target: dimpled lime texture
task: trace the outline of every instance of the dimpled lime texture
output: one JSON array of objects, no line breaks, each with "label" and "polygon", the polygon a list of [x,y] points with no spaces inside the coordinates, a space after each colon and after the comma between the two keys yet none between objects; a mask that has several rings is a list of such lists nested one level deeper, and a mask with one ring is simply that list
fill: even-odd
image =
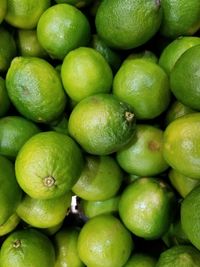
[{"label": "dimpled lime texture", "polygon": [[0,176],[0,181],[1,185],[0,190],[0,208],[1,212],[0,217],[0,225],[4,224],[15,211],[17,207],[17,206],[21,200],[21,191],[17,183],[15,176],[14,167],[12,163],[9,160],[2,156],[0,156],[0,171],[1,169]]},{"label": "dimpled lime texture", "polygon": [[2,22],[6,14],[7,10],[7,0],[1,0],[0,5],[0,24]]},{"label": "dimpled lime texture", "polygon": [[190,1],[186,0],[178,0],[180,1],[172,0],[162,0],[161,3],[163,12],[163,16],[162,23],[160,28],[160,32],[166,37],[175,38],[181,35],[192,35],[199,29],[200,25],[200,1],[198,0],[194,0]]},{"label": "dimpled lime texture", "polygon": [[81,259],[85,264],[86,266],[101,267],[121,267],[125,264],[129,257],[133,248],[133,243],[130,232],[125,228],[121,221],[113,216],[108,214],[96,216],[87,221],[87,222],[82,228],[79,235],[78,242],[78,252]]},{"label": "dimpled lime texture", "polygon": [[58,4],[51,7],[42,14],[38,23],[37,28],[37,33],[38,39],[43,48],[46,50],[51,57],[59,59],[63,59],[68,52],[78,47],[87,45],[89,41],[90,37],[90,25],[85,15],[79,10],[75,7],[67,4]]},{"label": "dimpled lime texture", "polygon": [[198,249],[200,249],[200,222],[199,224],[200,218],[200,211],[199,213],[200,207],[200,186],[198,186],[192,190],[186,197],[183,201],[181,205],[181,221],[183,229],[191,243]]},{"label": "dimpled lime texture", "polygon": [[22,117],[18,116],[7,116],[0,119],[0,154],[3,155],[12,159],[16,157],[20,149],[27,140],[34,135],[40,131],[38,127],[32,122]]},{"label": "dimpled lime texture", "polygon": [[[83,159],[81,151],[73,139],[63,134],[55,132],[43,132],[34,136],[27,141],[20,151],[16,159],[15,166],[17,180],[24,191],[31,197],[41,199],[48,199],[61,196],[71,189],[79,177],[83,164]],[[45,185],[45,177],[52,177],[54,180],[54,184],[49,187]]]},{"label": "dimpled lime texture", "polygon": [[191,178],[196,179],[200,179],[200,136],[198,135],[200,127],[200,113],[191,113],[193,114],[188,114],[177,119],[170,123],[166,129],[164,133],[164,137],[163,156],[170,166],[182,174]]},{"label": "dimpled lime texture", "polygon": [[162,252],[156,265],[156,267],[197,267],[199,266],[200,258],[200,254],[198,250],[193,247],[189,245],[178,245],[168,249],[163,252]]},{"label": "dimpled lime texture", "polygon": [[173,207],[174,199],[174,195],[170,188],[165,184],[155,178],[140,178],[133,183],[126,187],[121,196],[119,204],[119,214],[122,221],[125,225],[131,232],[137,236],[147,239],[156,239],[161,237],[168,229],[172,221]]},{"label": "dimpled lime texture", "polygon": [[[16,266],[25,267],[29,266],[40,267],[54,267],[55,259],[55,255],[54,248],[50,240],[43,234],[37,230],[33,229],[26,229],[24,230],[19,230],[12,233],[7,237],[3,243],[0,254],[1,258],[1,267],[12,267]],[[14,247],[17,242],[19,245],[18,247]]]},{"label": "dimpled lime texture", "polygon": [[96,25],[97,32],[102,39],[106,42],[108,46],[115,48],[124,49],[129,49],[137,47],[147,42],[158,30],[160,26],[162,16],[162,12],[161,7],[159,1],[153,0],[142,0],[138,1],[126,0],[104,0],[100,5],[97,11],[95,23]]},{"label": "dimpled lime texture", "polygon": [[200,97],[199,93],[200,89],[200,73],[199,69],[200,49],[200,45],[197,45],[187,50],[177,61],[174,67],[171,72],[170,77],[170,83],[171,89],[177,100],[178,100],[184,104],[184,105],[188,106],[193,109],[200,110]]},{"label": "dimpled lime texture", "polygon": [[70,135],[81,145],[84,150],[92,154],[101,155],[107,155],[116,151],[124,145],[129,142],[129,141],[135,132],[135,120],[134,116],[129,122],[125,117],[127,113],[132,115],[132,110],[129,105],[119,100],[114,96],[110,94],[99,94],[87,97],[78,103],[74,108],[70,115],[68,127]]},{"label": "dimpled lime texture", "polygon": [[117,96],[121,100],[127,102],[133,109],[138,119],[151,119],[156,117],[162,113],[167,107],[169,103],[170,99],[170,94],[168,77],[164,70],[156,64],[152,62],[148,61],[144,59],[135,59],[133,60],[128,60],[123,64],[121,66],[114,78],[113,85],[113,94]]},{"label": "dimpled lime texture", "polygon": [[41,0],[37,2],[34,0],[25,0],[21,1],[15,0],[7,0],[7,11],[5,19],[7,23],[17,28],[28,29],[34,29],[36,26],[40,17],[45,10],[50,6],[50,0]]},{"label": "dimpled lime texture", "polygon": [[7,90],[5,86],[5,82],[3,78],[0,77],[0,117],[3,117],[5,115],[8,110],[10,106],[10,101],[8,95]]},{"label": "dimpled lime texture", "polygon": [[154,267],[156,266],[156,262],[157,262],[155,258],[147,254],[139,253],[134,253],[129,259],[125,265],[122,267]]},{"label": "dimpled lime texture", "polygon": [[60,77],[54,68],[46,61],[42,59],[34,57],[16,57],[12,62],[6,76],[6,85],[10,99],[13,104],[16,108],[23,116],[36,122],[48,122],[52,121],[56,119],[61,115],[64,110],[66,103],[66,95],[63,89]]}]

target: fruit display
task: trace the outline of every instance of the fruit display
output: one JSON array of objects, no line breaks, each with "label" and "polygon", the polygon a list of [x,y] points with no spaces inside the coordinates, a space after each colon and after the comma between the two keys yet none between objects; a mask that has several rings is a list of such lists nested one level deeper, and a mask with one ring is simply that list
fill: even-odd
[{"label": "fruit display", "polygon": [[188,267],[200,267],[200,261],[200,0],[194,0],[31,0],[0,0],[0,204],[0,267]]}]

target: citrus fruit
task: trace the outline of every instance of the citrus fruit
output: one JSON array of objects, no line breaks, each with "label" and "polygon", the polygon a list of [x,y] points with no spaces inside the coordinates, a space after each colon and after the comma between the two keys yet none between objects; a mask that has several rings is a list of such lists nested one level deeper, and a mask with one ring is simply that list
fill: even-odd
[{"label": "citrus fruit", "polygon": [[176,62],[182,54],[190,48],[192,47],[200,44],[200,38],[195,36],[181,36],[169,43],[163,50],[160,56],[159,61],[159,65],[165,70],[167,74],[171,74],[170,73]]},{"label": "citrus fruit", "polygon": [[55,267],[63,267],[67,266],[74,267],[83,267],[85,266],[80,259],[78,253],[77,248],[77,244],[79,233],[79,229],[74,227],[69,227],[71,228],[64,228],[57,232],[54,237],[54,241],[56,256],[56,260]]},{"label": "citrus fruit", "polygon": [[108,156],[99,156],[85,155],[86,163],[82,172],[78,179],[78,180],[72,188],[72,190],[75,194],[83,199],[88,200],[94,201],[99,200],[104,200],[109,198],[115,195],[118,191],[122,182],[123,174],[120,168],[116,162],[112,157]]},{"label": "citrus fruit", "polygon": [[177,100],[178,100],[185,105],[193,109],[200,110],[200,98],[199,94],[200,86],[200,77],[198,73],[199,71],[200,46],[200,45],[196,45],[187,50],[187,51],[180,56],[170,74],[170,83],[171,89]]},{"label": "citrus fruit", "polygon": [[28,224],[34,227],[41,228],[47,228],[55,226],[62,222],[66,216],[71,204],[71,199],[72,195],[70,191],[59,197],[51,199],[34,199],[28,196],[29,195],[24,196],[24,197],[18,206],[16,211],[19,217]]},{"label": "citrus fruit", "polygon": [[191,113],[193,114],[188,114],[177,119],[170,123],[164,132],[164,136],[163,155],[165,159],[172,168],[184,175],[194,179],[200,179],[200,139],[199,135],[200,121],[200,113]]},{"label": "citrus fruit", "polygon": [[23,116],[36,122],[48,122],[52,121],[56,119],[61,115],[64,110],[66,103],[66,95],[63,89],[60,77],[54,68],[48,62],[43,59],[34,57],[17,57],[14,58],[8,71],[6,77],[6,85],[8,92],[8,94],[13,104],[16,108]]},{"label": "citrus fruit", "polygon": [[79,235],[78,240],[78,252],[79,256],[83,262],[86,266],[105,267],[120,267],[124,265],[128,259],[130,255],[133,248],[133,243],[132,238],[130,233],[124,226],[121,221],[113,216],[108,214],[96,216],[87,221],[82,228]]},{"label": "citrus fruit", "polygon": [[78,47],[87,45],[89,41],[90,37],[90,26],[88,21],[85,15],[79,10],[75,7],[67,4],[58,4],[52,6],[45,11],[40,18],[37,27],[37,34],[39,42],[42,46],[52,58],[63,59],[68,52]]},{"label": "citrus fruit", "polygon": [[137,47],[147,42],[158,30],[160,26],[162,16],[162,12],[161,8],[160,1],[151,0],[147,1],[143,0],[139,1],[134,1],[128,0],[124,2],[123,0],[106,0],[102,1],[97,11],[95,22],[98,35],[106,42],[108,46],[116,48],[125,49],[129,49]]},{"label": "citrus fruit", "polygon": [[21,0],[20,3],[16,0],[7,0],[7,11],[5,19],[7,23],[15,27],[25,29],[34,29],[36,26],[39,19],[42,14],[50,5],[50,0],[39,0],[41,1],[37,2],[34,0]]},{"label": "citrus fruit", "polygon": [[199,185],[191,191],[184,199],[181,205],[181,221],[183,229],[185,233],[190,241],[196,248],[200,249],[200,236],[199,227],[200,214],[199,210],[200,204],[200,187]]},{"label": "citrus fruit", "polygon": [[0,181],[1,185],[0,190],[0,211],[1,209],[0,218],[0,226],[4,224],[10,217],[15,211],[18,205],[21,200],[22,192],[20,188],[17,183],[15,176],[14,167],[12,163],[9,160],[2,156],[0,156],[0,171],[1,169],[0,176]]},{"label": "citrus fruit", "polygon": [[140,178],[126,187],[122,193],[119,203],[119,214],[122,221],[125,225],[131,232],[137,236],[147,239],[157,239],[161,237],[168,229],[172,221],[173,216],[173,212],[175,200],[174,194],[170,187],[167,184],[160,180],[155,178]]},{"label": "citrus fruit", "polygon": [[6,222],[1,225],[0,226],[0,236],[3,236],[11,232],[16,228],[20,221],[20,220],[19,216],[15,213],[13,213],[8,219]]},{"label": "citrus fruit", "polygon": [[47,235],[48,236],[52,236],[56,234],[61,228],[63,225],[65,220],[63,220],[63,221],[56,225],[51,227],[45,228],[40,228],[40,231]]},{"label": "citrus fruit", "polygon": [[126,63],[122,64],[120,68],[116,74],[114,78],[113,85],[113,94],[117,96],[121,100],[128,103],[133,109],[135,113],[137,119],[152,119],[156,117],[166,110],[170,100],[170,96],[169,83],[167,75],[157,64],[145,59],[136,59],[132,60],[126,60]]},{"label": "citrus fruit", "polygon": [[144,50],[144,51],[132,53],[128,55],[126,59],[124,60],[123,64],[127,62],[127,60],[138,59],[142,58],[141,59],[149,60],[151,62],[156,63],[158,62],[158,58],[157,57],[152,51],[148,50]]},{"label": "citrus fruit", "polygon": [[156,175],[164,171],[168,168],[168,164],[166,162],[163,157],[163,131],[153,126],[145,124],[136,124],[136,133],[128,144],[118,151],[116,155],[117,161],[123,170],[127,171],[126,172],[140,176],[149,176]]},{"label": "citrus fruit", "polygon": [[197,0],[190,1],[184,0],[175,1],[173,0],[162,0],[162,4],[163,16],[160,31],[164,36],[172,38],[175,38],[181,35],[193,35],[200,27],[200,2]]},{"label": "citrus fruit", "polygon": [[91,218],[98,215],[106,213],[117,213],[118,211],[118,207],[120,196],[118,195],[105,200],[97,201],[93,201],[81,200],[81,206],[83,210],[84,215],[89,218]]},{"label": "citrus fruit", "polygon": [[16,55],[17,51],[16,50],[16,44],[14,39],[12,35],[8,30],[1,26],[0,27],[0,72],[6,72],[8,69],[12,60]]},{"label": "citrus fruit", "polygon": [[155,258],[147,254],[141,253],[136,253],[132,255],[129,259],[124,266],[125,267],[154,267],[156,266],[156,262],[157,262]]},{"label": "citrus fruit", "polygon": [[60,120],[58,120],[55,124],[54,122],[51,126],[50,124],[50,129],[57,132],[65,134],[68,134],[68,119],[66,114],[63,114],[63,115]]},{"label": "citrus fruit", "polygon": [[0,78],[0,117],[2,117],[6,114],[9,109],[10,105],[10,102],[7,91],[5,84],[5,80],[1,77]]},{"label": "citrus fruit", "polygon": [[108,93],[111,89],[113,75],[112,77],[112,71],[109,65],[103,56],[93,48],[85,47],[80,47],[68,53],[64,59],[61,70],[61,76],[64,88],[67,93],[71,99],[78,102],[88,96],[93,95],[99,93]]},{"label": "citrus fruit", "polygon": [[171,169],[169,172],[169,176],[168,174],[171,183],[173,186],[182,197],[184,198],[199,184],[199,180],[192,179],[189,177],[185,176],[174,169]]},{"label": "citrus fruit", "polygon": [[82,147],[86,151],[92,154],[101,155],[107,155],[114,152],[118,150],[129,141],[135,132],[135,116],[132,110],[129,105],[117,99],[114,95],[108,94],[99,94],[91,96],[84,99],[77,104],[72,111],[69,118],[69,123],[68,125],[69,133]]},{"label": "citrus fruit", "polygon": [[17,156],[15,163],[15,168],[17,180],[22,189],[30,196],[33,198],[44,199],[48,199],[58,197],[65,194],[66,192],[70,190],[77,180],[82,169],[83,163],[83,159],[81,151],[73,139],[63,134],[51,131],[49,132],[43,132],[35,135],[28,140],[21,149]]},{"label": "citrus fruit", "polygon": [[91,45],[93,48],[101,54],[102,54],[109,64],[114,72],[115,72],[119,69],[121,62],[120,54],[113,50],[108,46],[106,44],[97,34],[93,34],[92,36]]},{"label": "citrus fruit", "polygon": [[47,53],[46,52],[42,47],[39,42],[37,37],[37,33],[36,30],[27,30],[19,29],[17,35],[17,41],[18,51],[19,55],[24,56],[28,56],[39,57],[43,58],[47,57]]},{"label": "citrus fruit", "polygon": [[55,0],[57,4],[58,3],[64,3],[76,6],[77,8],[81,8],[86,6],[91,3],[92,0]]},{"label": "citrus fruit", "polygon": [[161,253],[161,254],[157,263],[156,267],[175,267],[173,266],[180,267],[198,267],[199,265],[200,258],[200,254],[198,250],[193,247],[189,245],[178,245],[170,248]]},{"label": "citrus fruit", "polygon": [[168,125],[173,121],[178,118],[183,116],[187,114],[193,113],[197,112],[196,111],[192,109],[187,106],[186,106],[180,102],[176,100],[169,106],[169,107],[166,112],[165,119],[165,124]]},{"label": "citrus fruit", "polygon": [[54,267],[55,259],[55,254],[53,246],[51,242],[45,235],[38,231],[33,229],[27,229],[25,230],[21,230],[15,231],[8,236],[3,243],[0,254],[1,260],[1,267],[14,267],[18,266],[23,267],[31,266],[38,267],[42,266],[45,267]]},{"label": "citrus fruit", "polygon": [[4,20],[7,10],[7,0],[1,0],[0,5],[0,23]]},{"label": "citrus fruit", "polygon": [[38,127],[32,122],[22,117],[18,116],[7,116],[0,119],[0,154],[5,156],[11,159],[14,159],[25,142],[31,137],[40,131]]}]

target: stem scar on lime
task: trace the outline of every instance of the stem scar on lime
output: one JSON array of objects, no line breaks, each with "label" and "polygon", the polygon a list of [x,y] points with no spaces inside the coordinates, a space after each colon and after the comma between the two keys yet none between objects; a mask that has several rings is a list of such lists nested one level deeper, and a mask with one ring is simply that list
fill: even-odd
[{"label": "stem scar on lime", "polygon": [[48,177],[45,177],[43,181],[45,186],[51,188],[49,187],[53,187],[55,185],[55,181],[54,177],[50,176],[46,176]]},{"label": "stem scar on lime", "polygon": [[13,242],[13,247],[15,248],[19,248],[21,246],[21,242],[18,238],[17,240]]},{"label": "stem scar on lime", "polygon": [[131,111],[126,111],[125,113],[125,117],[127,122],[132,122],[135,116],[134,113],[130,112]]}]

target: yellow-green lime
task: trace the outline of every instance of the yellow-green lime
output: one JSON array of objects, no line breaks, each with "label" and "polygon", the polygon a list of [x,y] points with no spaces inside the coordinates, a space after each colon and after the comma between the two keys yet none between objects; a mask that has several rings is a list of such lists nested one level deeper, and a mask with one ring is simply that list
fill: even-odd
[{"label": "yellow-green lime", "polygon": [[83,267],[85,266],[81,260],[78,254],[77,247],[77,243],[80,230],[79,229],[74,227],[69,227],[71,228],[63,228],[55,234],[54,238],[54,242],[56,255],[56,260],[55,267],[64,267],[68,266],[73,267]]},{"label": "yellow-green lime", "polygon": [[78,239],[78,252],[79,256],[83,262],[86,266],[105,267],[121,267],[125,264],[129,257],[132,251],[133,247],[133,241],[130,233],[124,226],[121,221],[112,215],[106,214],[96,216],[90,219],[85,223],[80,232]]},{"label": "yellow-green lime", "polygon": [[147,60],[151,62],[156,63],[158,62],[158,58],[157,57],[152,51],[148,50],[143,50],[145,51],[138,52],[134,52],[129,54],[124,61],[123,64],[127,62],[128,60],[137,59],[141,59],[139,58]]},{"label": "yellow-green lime", "polygon": [[124,170],[128,173],[137,175],[138,176],[151,176],[156,175],[165,171],[168,167],[167,163],[163,157],[163,131],[153,126],[145,124],[136,124],[136,133],[128,144],[118,151],[117,152],[116,157],[117,161],[123,170]]},{"label": "yellow-green lime", "polygon": [[160,1],[151,0],[147,1],[146,0],[136,1],[129,0],[125,1],[121,0],[106,0],[102,1],[97,11],[95,20],[96,28],[98,35],[106,42],[108,46],[121,49],[129,49],[134,48],[140,46],[145,43],[154,36],[154,35],[158,30],[160,26],[162,17],[162,11]]},{"label": "yellow-green lime", "polygon": [[0,190],[0,211],[1,209],[0,218],[0,226],[7,222],[7,221],[10,217],[15,211],[18,205],[21,200],[22,194],[22,192],[16,180],[15,175],[14,167],[12,163],[6,158],[2,156],[0,156],[0,171],[1,169],[0,176],[0,181],[1,185]]},{"label": "yellow-green lime", "polygon": [[193,35],[200,27],[200,4],[199,0],[194,0],[190,1],[186,0],[181,0],[177,1],[171,0],[162,0],[161,2],[162,7],[163,15],[162,21],[160,29],[161,34],[167,37],[174,38],[175,38],[182,35]]},{"label": "yellow-green lime", "polygon": [[167,232],[173,218],[173,213],[175,200],[175,196],[173,192],[166,182],[165,183],[157,178],[140,178],[126,187],[122,193],[119,203],[119,214],[122,221],[129,230],[135,235],[142,238],[147,239],[157,239],[161,237],[165,232]]},{"label": "yellow-green lime", "polygon": [[15,40],[13,37],[13,36],[10,31],[9,31],[5,28],[2,26],[0,26],[0,72],[6,72],[8,69],[12,60],[16,55],[17,53]]},{"label": "yellow-green lime", "polygon": [[19,216],[15,213],[13,213],[4,224],[0,225],[0,236],[4,236],[9,233],[13,231],[14,231],[18,224],[19,224],[20,220]]},{"label": "yellow-green lime", "polygon": [[200,248],[200,231],[199,233],[200,221],[200,187],[199,185],[196,187],[186,196],[181,204],[181,223],[184,231],[191,243],[199,250]]},{"label": "yellow-green lime", "polygon": [[85,46],[88,44],[90,37],[90,25],[87,18],[80,10],[73,6],[68,4],[58,4],[52,6],[45,11],[42,15],[37,25],[37,34],[39,42],[42,46],[52,58],[63,59],[67,54],[70,51],[81,46]]},{"label": "yellow-green lime", "polygon": [[188,114],[177,119],[170,123],[164,132],[164,136],[163,155],[165,159],[171,167],[185,176],[195,179],[200,179],[200,138],[199,134],[200,124],[200,113],[191,113],[193,114]]},{"label": "yellow-green lime", "polygon": [[85,47],[80,47],[68,53],[64,59],[61,70],[61,76],[64,88],[67,93],[71,99],[78,102],[88,96],[100,93],[109,93],[111,89],[112,81],[113,77],[111,68],[103,56],[93,48]]},{"label": "yellow-green lime", "polygon": [[191,178],[184,175],[180,173],[174,169],[171,169],[168,175],[171,183],[178,193],[184,198],[196,187],[197,187],[200,181],[199,180],[191,179]]},{"label": "yellow-green lime", "polygon": [[23,267],[31,266],[38,267],[54,267],[55,261],[55,253],[54,248],[52,243],[45,235],[38,231],[34,229],[28,229],[22,230],[15,231],[8,236],[5,240],[2,245],[0,254],[1,260],[1,267],[14,267],[18,266]]},{"label": "yellow-green lime", "polygon": [[19,217],[28,224],[34,227],[41,228],[47,228],[55,226],[62,222],[66,216],[70,207],[71,203],[71,200],[72,194],[70,191],[59,197],[57,197],[50,199],[35,199],[28,196],[28,195],[24,196],[24,197],[18,206],[16,211]]},{"label": "yellow-green lime", "polygon": [[47,53],[40,44],[37,37],[37,33],[35,29],[33,30],[27,30],[19,29],[17,35],[17,40],[18,54],[22,56],[28,56],[39,57],[43,58],[47,57]]},{"label": "yellow-green lime", "polygon": [[19,4],[19,0],[7,0],[7,11],[5,19],[7,23],[14,27],[24,29],[34,29],[36,26],[40,17],[43,13],[50,5],[50,0],[39,0],[41,1],[37,2],[34,0],[21,0]]},{"label": "yellow-green lime", "polygon": [[161,254],[155,267],[197,267],[199,266],[200,256],[200,252],[192,246],[190,245],[178,245],[170,248],[161,253]]},{"label": "yellow-green lime", "polygon": [[178,100],[185,105],[193,109],[200,110],[200,98],[199,94],[200,86],[199,61],[200,55],[200,45],[197,45],[190,48],[184,53],[180,56],[170,74],[170,85],[171,89],[177,100]]},{"label": "yellow-green lime", "polygon": [[7,0],[1,0],[0,5],[0,22],[1,24],[4,19],[7,11]]},{"label": "yellow-green lime", "polygon": [[55,0],[57,4],[58,3],[64,3],[76,6],[78,8],[82,8],[88,5],[93,1],[91,0]]},{"label": "yellow-green lime", "polygon": [[147,254],[141,253],[134,253],[129,259],[124,266],[125,267],[155,267],[156,265],[157,259],[152,256]]},{"label": "yellow-green lime", "polygon": [[113,85],[113,94],[117,96],[121,100],[127,102],[133,109],[137,119],[152,119],[160,115],[168,106],[170,99],[169,81],[167,75],[161,67],[155,63],[150,61],[143,59],[126,60],[126,63],[122,64],[120,68],[114,78]]},{"label": "yellow-green lime", "polygon": [[135,124],[136,120],[132,109],[129,105],[122,101],[121,101],[115,96],[111,94],[97,94],[86,98],[81,101],[75,106],[70,115],[68,127],[70,135],[77,141],[86,152],[97,155],[107,155],[117,151],[127,143],[129,142],[131,138],[135,133]]},{"label": "yellow-green lime", "polygon": [[118,195],[108,199],[99,201],[95,201],[81,200],[81,206],[83,210],[84,215],[89,218],[91,218],[98,215],[108,213],[116,214],[118,212],[118,208],[120,196]]},{"label": "yellow-green lime", "polygon": [[40,130],[37,125],[36,125],[32,122],[20,116],[7,116],[0,119],[0,154],[5,156],[11,159],[15,159],[19,151],[25,142],[31,137],[36,134],[40,132]]},{"label": "yellow-green lime", "polygon": [[8,111],[10,106],[10,102],[7,91],[5,83],[5,81],[1,76],[0,78],[0,117],[2,117],[6,115],[7,111]]},{"label": "yellow-green lime", "polygon": [[49,132],[43,132],[35,135],[28,140],[21,149],[17,156],[15,163],[15,169],[17,180],[22,189],[32,198],[43,199],[49,199],[61,196],[71,189],[78,179],[83,167],[83,157],[80,149],[73,139],[63,134],[51,131]]},{"label": "yellow-green lime", "polygon": [[167,74],[170,74],[171,71],[179,57],[186,51],[190,48],[192,47],[200,44],[200,38],[195,36],[181,36],[169,43],[163,50],[160,56],[159,61],[159,65],[165,70]]},{"label": "yellow-green lime", "polygon": [[60,230],[64,223],[65,219],[63,221],[56,225],[51,227],[45,228],[40,228],[41,231],[48,236],[52,236],[54,235]]},{"label": "yellow-green lime", "polygon": [[114,196],[118,191],[122,183],[123,178],[123,174],[120,168],[115,160],[110,156],[98,156],[86,155],[85,157],[86,161],[85,165],[78,179],[78,180],[72,188],[72,191],[78,196],[83,199],[93,201],[101,200],[105,200],[110,198]]},{"label": "yellow-green lime", "polygon": [[8,92],[8,94],[13,104],[16,108],[23,116],[36,122],[41,122],[45,123],[50,122],[57,119],[63,112],[65,108],[66,102],[66,95],[62,86],[62,83],[59,75],[52,65],[45,60],[40,58],[34,57],[17,57],[14,58],[8,71],[6,77],[6,85]]}]

